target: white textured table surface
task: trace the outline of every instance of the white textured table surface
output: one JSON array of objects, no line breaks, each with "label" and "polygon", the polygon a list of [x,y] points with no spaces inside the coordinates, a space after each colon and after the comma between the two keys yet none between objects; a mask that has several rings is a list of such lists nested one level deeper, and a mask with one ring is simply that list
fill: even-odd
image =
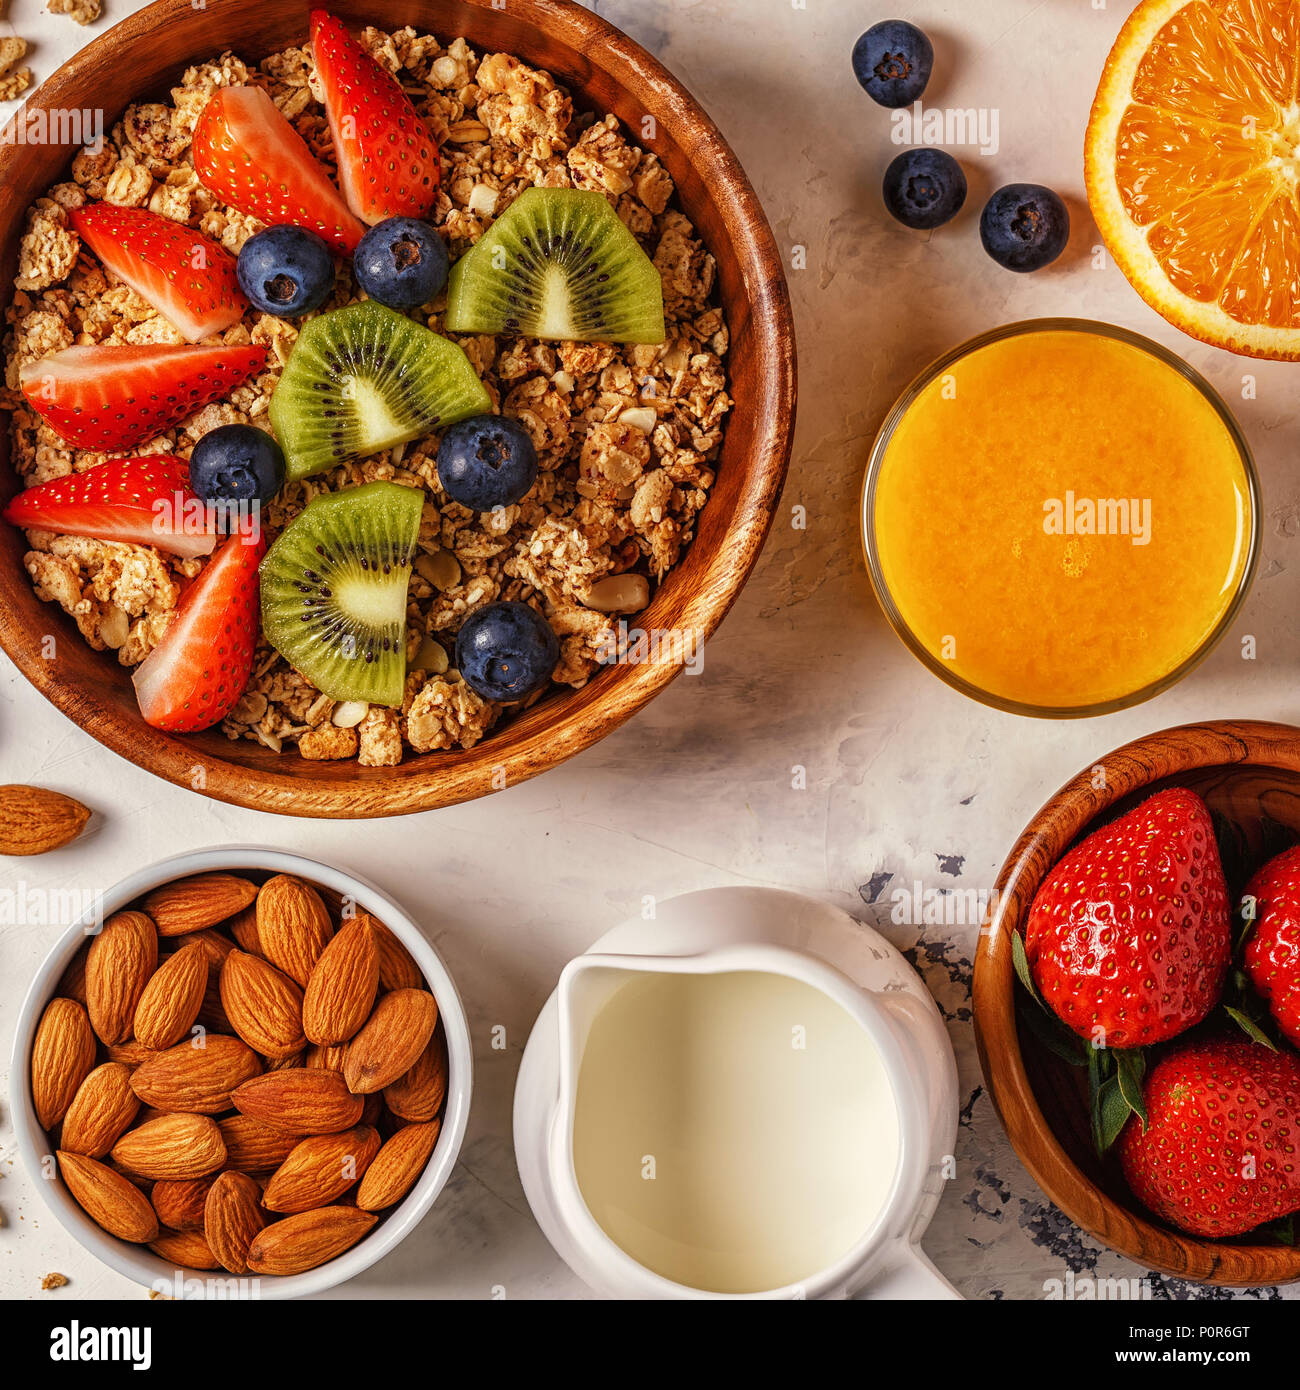
[{"label": "white textured table surface", "polygon": [[[1095,233],[1083,198],[1081,144],[1092,89],[1130,0],[898,0],[601,0],[592,6],[658,55],[696,94],[730,139],[760,194],[789,267],[796,246],[806,247],[806,269],[790,269],[802,376],[799,427],[783,512],[748,589],[708,649],[703,675],[682,679],[631,724],[559,770],[483,803],[381,823],[312,823],[234,809],[166,785],[107,752],[55,711],[0,657],[0,782],[33,781],[71,791],[102,812],[92,839],[0,873],[38,886],[111,884],[129,868],[184,849],[226,842],[270,843],[355,868],[382,884],[421,920],[460,984],[477,1042],[476,1102],[459,1169],[418,1232],[338,1296],[486,1298],[497,1284],[512,1298],[585,1296],[534,1225],[518,1184],[509,1130],[513,1079],[531,1023],[566,960],[651,895],[733,883],[773,884],[821,897],[882,928],[918,965],[948,1018],[965,1100],[957,1169],[924,1244],[943,1272],[969,1297],[1042,1298],[1046,1279],[1146,1274],[1096,1246],[1048,1203],[1011,1152],[982,1087],[969,1017],[974,928],[922,928],[890,921],[893,885],[988,889],[1023,823],[1068,775],[1134,735],[1204,716],[1295,718],[1295,589],[1287,577],[1300,533],[1300,423],[1293,404],[1294,367],[1246,362],[1183,339],[1144,307],[1116,270],[1091,268]],[[860,557],[856,502],[869,441],[896,392],[938,351],[995,323],[1048,314],[1081,314],[1136,328],[1183,352],[1232,402],[1257,454],[1265,495],[1264,554],[1252,596],[1235,631],[1188,681],[1143,707],[1107,718],[1059,724],[1025,721],[973,705],[932,678],[896,641],[874,604]],[[892,154],[889,115],[859,91],[848,66],[853,39],[873,21],[895,14],[917,20],[935,39],[931,103],[996,111],[998,152],[961,151],[972,193],[960,220],[928,241],[895,226],[881,210],[878,179]],[[143,1291],[79,1252],[13,1162],[6,1104],[0,1099],[0,1296],[37,1298],[46,1271],[69,1275],[68,1296],[143,1297]],[[976,223],[984,195],[1013,179],[1051,183],[1070,201],[1075,233],[1062,263],[1034,277],[1003,273],[980,250]],[[92,30],[41,13],[43,0],[12,0],[0,29],[27,37],[37,79],[137,5],[113,0]],[[17,1002],[58,928],[0,927],[0,1048],[7,1065]],[[1151,1297],[1186,1297],[1197,1292],[1157,1278]],[[1256,636],[1258,660],[1240,660],[1240,636]],[[509,1051],[490,1049],[489,1029],[505,1025]],[[1241,400],[1245,373],[1257,378],[1256,399]],[[794,506],[807,508],[806,530],[788,524]],[[806,768],[806,789],[793,790],[795,765]]]}]

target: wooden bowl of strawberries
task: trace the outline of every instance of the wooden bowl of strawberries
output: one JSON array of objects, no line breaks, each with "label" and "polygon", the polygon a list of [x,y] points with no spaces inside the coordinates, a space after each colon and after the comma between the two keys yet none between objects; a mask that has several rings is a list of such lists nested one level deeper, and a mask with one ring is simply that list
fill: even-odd
[{"label": "wooden bowl of strawberries", "polygon": [[95,898],[38,969],[16,1023],[10,1104],[20,1161],[61,1223],[82,1246],[114,1270],[171,1298],[287,1298],[314,1294],[359,1274],[412,1233],[452,1172],[466,1127],[472,1086],[472,1052],[464,1009],[442,961],[400,907],[362,879],[296,855],[251,847],[194,851],[143,869]]},{"label": "wooden bowl of strawberries", "polygon": [[981,934],[973,985],[976,1036],[989,1091],[1016,1153],[1046,1193],[1071,1219],[1109,1247],[1150,1269],[1192,1281],[1232,1286],[1271,1286],[1300,1279],[1300,1249],[1294,1244],[1300,1204],[1300,728],[1266,722],[1218,721],[1177,727],[1141,738],[1094,762],[1052,797],[1025,829],[999,874],[990,920]]}]

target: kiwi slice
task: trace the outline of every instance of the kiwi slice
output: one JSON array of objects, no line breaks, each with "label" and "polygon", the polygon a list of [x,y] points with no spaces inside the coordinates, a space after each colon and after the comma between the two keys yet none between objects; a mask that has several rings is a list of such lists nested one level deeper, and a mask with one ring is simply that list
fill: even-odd
[{"label": "kiwi slice", "polygon": [[396,708],[402,704],[406,667],[405,633],[408,585],[424,500],[423,491],[383,481],[318,496],[287,526],[270,547],[260,566],[262,625],[268,641],[319,690],[336,701],[360,700]]},{"label": "kiwi slice", "polygon": [[487,334],[510,333],[546,339],[660,344],[665,336],[660,273],[602,194],[592,191],[532,188],[524,191],[450,272],[445,323],[449,331]]},{"label": "kiwi slice", "polygon": [[461,348],[410,319],[374,301],[364,301],[320,315],[303,326],[271,401],[269,412],[273,430],[286,455],[288,478],[299,479],[352,459],[370,455],[493,408],[489,396]]}]

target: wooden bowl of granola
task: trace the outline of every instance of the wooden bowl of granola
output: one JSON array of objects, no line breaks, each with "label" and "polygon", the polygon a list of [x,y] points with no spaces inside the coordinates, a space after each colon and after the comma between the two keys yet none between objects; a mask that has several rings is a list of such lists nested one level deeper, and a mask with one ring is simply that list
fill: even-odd
[{"label": "wooden bowl of granola", "polygon": [[[665,277],[669,336],[656,360],[542,355],[542,359],[496,364],[500,398],[531,381],[542,398],[560,377],[584,406],[565,433],[589,438],[595,421],[619,419],[619,392],[643,364],[674,392],[668,433],[648,421],[646,448],[667,500],[641,509],[645,529],[623,535],[621,564],[650,570],[652,598],[628,623],[656,639],[615,660],[594,658],[590,627],[570,598],[565,621],[575,623],[570,689],[558,689],[494,724],[456,689],[438,694],[441,720],[423,721],[413,743],[406,718],[367,715],[352,739],[287,666],[257,674],[239,724],[181,737],[150,728],[137,713],[128,659],[149,642],[149,603],[115,604],[117,573],[71,548],[24,563],[38,541],[0,526],[0,643],[26,677],[76,723],[114,751],[170,781],[225,801],[275,812],[327,818],[402,814],[472,799],[551,768],[617,727],[678,675],[726,613],[757,559],[784,481],[795,414],[794,332],[779,254],[755,194],[725,140],[689,94],[644,50],[591,12],[566,0],[411,0],[401,8],[376,0],[342,0],[332,7],[355,32],[373,24],[388,33],[398,15],[415,31],[371,40],[415,92],[424,83],[444,147],[444,192],[471,166],[485,167],[509,148],[535,159],[525,177],[546,178],[549,157],[567,161],[575,183],[602,177],[604,129],[624,151],[637,141],[628,198]],[[30,206],[60,184],[65,198],[112,195],[186,220],[185,150],[150,144],[192,97],[205,65],[229,49],[276,95],[294,78],[292,61],[262,71],[257,64],[306,44],[306,7],[262,0],[231,0],[197,9],[187,0],[158,0],[92,43],[41,86],[0,151],[2,290],[17,322],[7,346],[12,466],[0,467],[0,503],[38,468],[39,439],[12,389],[19,352],[32,359],[75,341],[98,341],[58,241],[60,213],[32,221]],[[519,134],[466,103],[483,95],[468,79],[478,55],[509,53],[531,69],[546,112],[522,112],[523,123],[560,120],[559,140],[544,128]],[[71,162],[98,109],[115,160]],[[336,743],[360,748],[361,759],[316,760],[289,747],[306,732],[313,750]],[[470,557],[456,573],[462,586],[493,570]],[[470,608],[480,596],[451,590],[433,603]],[[476,206],[448,199],[454,216],[472,217]],[[627,406],[645,404],[635,386]],[[191,90],[177,86],[192,68]]]},{"label": "wooden bowl of granola", "polygon": [[1103,1162],[1092,1148],[1087,1078],[1038,1038],[1012,963],[1012,935],[1023,930],[1039,886],[1067,851],[1106,822],[1166,787],[1186,787],[1199,794],[1231,833],[1241,864],[1225,863],[1230,891],[1240,891],[1248,872],[1281,847],[1269,842],[1281,834],[1290,843],[1300,836],[1300,728],[1261,721],[1216,721],[1172,728],[1140,738],[1094,761],[1057,792],[1029,822],[1004,864],[997,880],[991,921],[981,932],[973,980],[974,1022],[983,1073],[999,1117],[1018,1156],[1052,1202],[1099,1241],[1148,1269],[1191,1281],[1230,1286],[1270,1286],[1300,1280],[1300,1250],[1250,1234],[1231,1240],[1204,1239],[1160,1222],[1130,1192],[1113,1151]]}]

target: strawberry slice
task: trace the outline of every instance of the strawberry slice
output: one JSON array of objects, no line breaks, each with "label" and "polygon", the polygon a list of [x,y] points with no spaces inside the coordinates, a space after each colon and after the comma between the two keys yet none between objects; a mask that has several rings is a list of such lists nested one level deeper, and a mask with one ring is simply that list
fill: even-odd
[{"label": "strawberry slice", "polygon": [[185,225],[142,208],[125,208],[98,201],[68,211],[73,227],[106,268],[142,296],[192,343],[221,332],[239,320],[248,303],[238,287],[235,259],[217,242]]},{"label": "strawberry slice", "polygon": [[253,86],[217,89],[204,108],[196,125],[192,146],[193,164],[203,184],[213,193],[241,211],[270,224],[291,224],[317,233],[340,254],[352,253],[365,231],[307,145],[264,90]]},{"label": "strawberry slice", "polygon": [[23,366],[18,380],[25,399],[73,447],[113,452],[127,450],[153,438],[212,401],[225,397],[265,365],[266,349],[258,346],[192,346],[156,345],[76,346]]},{"label": "strawberry slice", "polygon": [[205,528],[201,503],[189,493],[189,464],[170,455],[153,455],[131,459],[111,460],[84,472],[71,474],[28,488],[16,496],[3,511],[3,519],[19,527],[114,541],[151,545],[186,558],[211,554],[217,537]]},{"label": "strawberry slice", "polygon": [[350,207],[365,223],[374,224],[393,216],[424,217],[433,206],[441,176],[436,141],[398,82],[352,39],[341,20],[323,10],[313,10],[310,16],[311,44],[337,158],[340,185]]},{"label": "strawberry slice", "polygon": [[148,725],[182,734],[207,729],[222,720],[240,699],[250,677],[259,627],[258,566],[267,546],[259,527],[255,540],[232,534],[183,595],[177,614],[160,642],[133,674],[140,711]]}]

